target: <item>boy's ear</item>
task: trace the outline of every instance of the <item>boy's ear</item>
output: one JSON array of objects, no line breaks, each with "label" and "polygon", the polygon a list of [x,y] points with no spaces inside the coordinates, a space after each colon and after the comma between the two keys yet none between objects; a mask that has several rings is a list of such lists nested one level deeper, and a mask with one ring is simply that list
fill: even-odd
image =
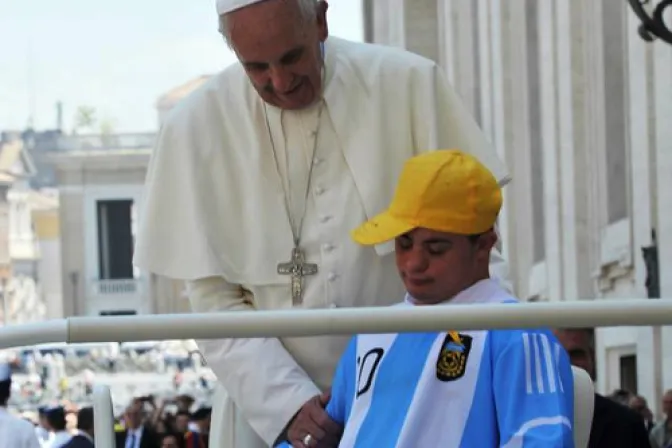
[{"label": "boy's ear", "polygon": [[478,250],[480,252],[486,253],[489,257],[490,252],[496,243],[498,239],[497,235],[493,227],[481,235],[481,237],[477,240]]}]

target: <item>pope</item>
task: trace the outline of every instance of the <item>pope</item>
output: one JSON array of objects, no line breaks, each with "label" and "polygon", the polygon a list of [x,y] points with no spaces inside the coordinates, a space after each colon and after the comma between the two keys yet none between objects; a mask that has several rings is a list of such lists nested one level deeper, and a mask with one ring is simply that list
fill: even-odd
[{"label": "pope", "polygon": [[[436,63],[403,50],[329,37],[326,2],[313,0],[217,0],[220,33],[240,61],[216,75],[177,106],[163,124],[148,172],[134,262],[142,269],[163,276],[186,281],[191,308],[196,312],[304,309],[391,305],[404,290],[395,268],[393,243],[362,248],[349,239],[349,230],[379,212],[389,203],[404,162],[417,153],[448,147],[460,147],[483,162],[503,186],[510,179],[505,169]],[[307,432],[319,439],[334,437],[343,429],[329,419],[323,408],[338,360],[349,338],[327,336],[314,338],[254,339],[199,341],[199,348],[221,384],[213,411],[211,446],[232,447],[268,446],[280,438],[298,443]],[[506,265],[496,249],[490,258],[493,275],[506,282]]]}]

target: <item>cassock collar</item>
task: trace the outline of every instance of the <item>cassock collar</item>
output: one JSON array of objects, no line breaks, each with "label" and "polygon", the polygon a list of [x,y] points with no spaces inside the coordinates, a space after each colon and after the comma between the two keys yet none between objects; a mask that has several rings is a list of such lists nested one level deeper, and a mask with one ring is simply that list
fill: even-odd
[{"label": "cassock collar", "polygon": [[370,96],[370,92],[361,74],[355,68],[345,52],[340,51],[341,40],[337,38],[331,37],[325,41],[325,59],[326,77],[324,95],[325,100],[332,110],[337,103],[343,101],[343,89],[356,90],[358,95]]}]

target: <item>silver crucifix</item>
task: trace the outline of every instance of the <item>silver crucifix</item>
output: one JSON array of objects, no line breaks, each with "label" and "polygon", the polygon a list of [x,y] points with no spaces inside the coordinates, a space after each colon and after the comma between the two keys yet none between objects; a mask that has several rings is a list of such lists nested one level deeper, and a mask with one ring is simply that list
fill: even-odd
[{"label": "silver crucifix", "polygon": [[278,275],[291,275],[291,288],[293,304],[298,305],[302,303],[303,287],[303,277],[317,274],[318,270],[317,264],[307,263],[303,252],[300,248],[296,247],[292,251],[291,261],[278,264],[277,269]]}]

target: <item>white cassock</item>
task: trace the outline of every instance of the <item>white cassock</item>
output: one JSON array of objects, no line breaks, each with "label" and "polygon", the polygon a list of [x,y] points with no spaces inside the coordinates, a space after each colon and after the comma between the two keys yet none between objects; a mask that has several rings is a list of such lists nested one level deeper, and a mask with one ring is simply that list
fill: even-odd
[{"label": "white cassock", "polygon": [[[186,280],[194,312],[292,309],[289,277],[277,275],[277,263],[288,261],[294,243],[282,192],[290,191],[296,221],[302,209],[319,106],[300,111],[283,111],[266,105],[254,91],[240,64],[220,73],[176,107],[164,125],[148,173],[145,204],[136,250],[137,266],[166,277]],[[319,264],[319,274],[304,279],[303,309],[392,305],[404,292],[394,263],[393,242],[373,248],[360,247],[350,240],[349,231],[384,209],[391,200],[402,165],[409,157],[426,150],[457,148],[474,153],[504,183],[508,178],[506,170],[434,62],[399,49],[350,42],[330,37],[325,45],[325,107],[319,121],[316,156],[301,243],[308,262]],[[269,446],[296,412],[310,398],[328,387],[347,338],[327,336],[307,338],[199,341],[199,347],[226,391],[219,389],[214,404],[212,446],[228,448]],[[507,278],[505,262],[495,253],[493,271],[501,278]]]},{"label": "white cassock", "polygon": [[40,444],[37,437],[34,426],[30,422],[12,415],[4,407],[0,406],[0,448],[40,448]]}]

